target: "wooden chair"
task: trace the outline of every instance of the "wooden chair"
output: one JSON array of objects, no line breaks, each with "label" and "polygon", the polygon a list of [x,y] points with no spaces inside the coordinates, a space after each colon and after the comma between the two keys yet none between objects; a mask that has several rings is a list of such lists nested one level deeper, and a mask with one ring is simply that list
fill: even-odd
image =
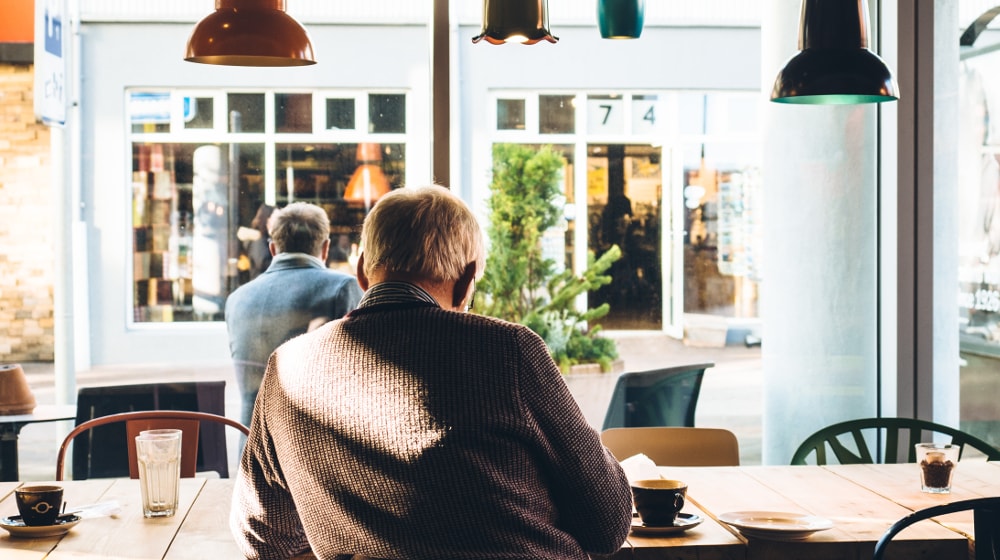
[{"label": "wooden chair", "polygon": [[904,529],[917,522],[946,514],[970,510],[974,512],[975,553],[974,560],[997,559],[1000,555],[1000,497],[984,497],[958,501],[926,508],[912,513],[893,524],[883,535],[876,544],[872,560],[881,560],[886,552],[889,544],[894,537]]},{"label": "wooden chair", "polygon": [[[189,478],[196,475],[197,453],[201,422],[211,422],[236,428],[245,435],[249,435],[249,430],[245,425],[226,417],[213,414],[193,411],[161,410],[152,411],[136,411],[109,415],[89,420],[78,425],[64,438],[57,455],[56,474],[56,481],[63,480],[66,453],[70,443],[77,437],[98,427],[118,423],[125,423],[125,441],[118,444],[127,448],[129,477],[138,479],[138,471],[135,438],[143,430],[173,428],[182,430],[181,477]],[[228,473],[219,476],[227,477]]]},{"label": "wooden chair", "polygon": [[646,454],[658,466],[739,466],[740,462],[739,444],[735,435],[729,430],[713,428],[677,427],[639,427],[635,428],[612,428],[601,432],[601,438],[603,443],[619,461],[640,453]]},{"label": "wooden chair", "polygon": [[[915,444],[923,442],[938,441],[933,435],[943,435],[951,438],[950,443],[960,446],[959,459],[971,448],[981,453],[989,460],[1000,460],[1000,450],[987,442],[958,429],[924,420],[908,418],[866,418],[837,423],[821,429],[804,440],[794,453],[791,461],[791,465],[806,465],[808,457],[813,456],[817,465],[828,465],[828,458],[834,458],[841,464],[904,463],[916,462]],[[877,434],[884,443],[883,457],[879,457],[870,450],[865,435],[871,437]],[[828,448],[832,453],[833,457],[828,457]]]},{"label": "wooden chair", "polygon": [[705,370],[714,365],[712,362],[677,366],[649,371],[623,373],[618,379],[607,411],[602,429],[622,427],[680,426],[694,427],[695,411]]},{"label": "wooden chair", "polygon": [[[208,380],[204,381],[166,382],[85,387],[78,389],[76,426],[92,419],[125,412],[152,410],[180,410],[195,411],[225,416],[225,380]],[[127,449],[121,443],[126,434],[124,424],[112,424],[94,428],[86,438],[77,439],[72,446],[72,479],[125,477],[129,475]],[[228,476],[229,462],[225,426],[207,422],[200,430],[197,463],[199,471],[216,471],[224,478]]]}]

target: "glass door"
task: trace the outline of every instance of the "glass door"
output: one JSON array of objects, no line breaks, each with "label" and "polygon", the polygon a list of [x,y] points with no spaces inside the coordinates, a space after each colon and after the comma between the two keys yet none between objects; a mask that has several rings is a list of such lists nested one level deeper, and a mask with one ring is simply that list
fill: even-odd
[{"label": "glass door", "polygon": [[589,249],[598,257],[615,245],[621,250],[622,256],[610,269],[611,283],[589,294],[588,303],[591,308],[608,302],[611,312],[600,322],[604,329],[629,330],[661,330],[663,326],[663,283],[662,228],[671,221],[664,217],[662,201],[663,188],[662,157],[661,148],[648,145],[611,144],[587,144],[587,208]]}]

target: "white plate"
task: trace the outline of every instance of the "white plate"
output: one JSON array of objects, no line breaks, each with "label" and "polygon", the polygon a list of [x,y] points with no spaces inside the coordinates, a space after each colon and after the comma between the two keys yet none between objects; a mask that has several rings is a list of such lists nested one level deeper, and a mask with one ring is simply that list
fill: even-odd
[{"label": "white plate", "polygon": [[58,536],[64,535],[74,526],[79,523],[81,519],[78,515],[68,514],[64,514],[59,517],[54,525],[38,526],[26,526],[19,516],[0,518],[0,527],[8,531],[12,537],[29,538],[36,538]]},{"label": "white plate", "polygon": [[744,511],[740,512],[730,512],[719,515],[719,520],[735,527],[745,536],[773,540],[804,540],[814,533],[832,528],[834,523],[824,518],[802,514],[779,512],[757,511]]},{"label": "white plate", "polygon": [[702,518],[696,514],[680,513],[672,526],[647,526],[643,524],[641,520],[637,518],[633,518],[632,527],[632,533],[645,536],[657,536],[677,534],[682,533],[698,525],[702,522]]}]

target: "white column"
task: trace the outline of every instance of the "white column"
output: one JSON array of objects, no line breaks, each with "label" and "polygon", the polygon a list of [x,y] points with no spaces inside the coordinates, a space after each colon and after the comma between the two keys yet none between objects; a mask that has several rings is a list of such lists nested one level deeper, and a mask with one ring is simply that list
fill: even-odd
[{"label": "white column", "polygon": [[800,3],[787,0],[766,0],[762,23],[762,56],[764,119],[763,177],[764,193],[764,246],[766,254],[761,300],[763,335],[762,360],[764,377],[762,457],[764,464],[787,464],[799,442],[818,429],[839,420],[876,415],[877,285],[876,281],[877,229],[877,109],[876,105],[830,106],[779,105],[765,101],[778,70],[797,50]]}]

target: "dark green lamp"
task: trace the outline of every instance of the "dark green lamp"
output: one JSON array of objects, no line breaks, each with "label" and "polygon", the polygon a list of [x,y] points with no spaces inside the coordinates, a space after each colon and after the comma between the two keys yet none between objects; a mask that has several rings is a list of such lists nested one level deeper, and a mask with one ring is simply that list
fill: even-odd
[{"label": "dark green lamp", "polygon": [[891,71],[882,59],[868,48],[868,19],[867,0],[803,0],[801,14],[799,41],[800,52],[791,58],[777,75],[771,95],[771,101],[780,103],[830,105],[876,103],[898,100],[898,89]]},{"label": "dark green lamp", "polygon": [[597,7],[599,28],[602,38],[609,39],[632,39],[640,37],[644,22],[644,14],[645,0],[597,0]]},{"label": "dark green lamp", "polygon": [[483,26],[480,34],[472,38],[473,44],[485,39],[490,44],[517,43],[531,45],[543,40],[554,43],[559,40],[549,32],[549,26],[547,0],[484,0]]}]

